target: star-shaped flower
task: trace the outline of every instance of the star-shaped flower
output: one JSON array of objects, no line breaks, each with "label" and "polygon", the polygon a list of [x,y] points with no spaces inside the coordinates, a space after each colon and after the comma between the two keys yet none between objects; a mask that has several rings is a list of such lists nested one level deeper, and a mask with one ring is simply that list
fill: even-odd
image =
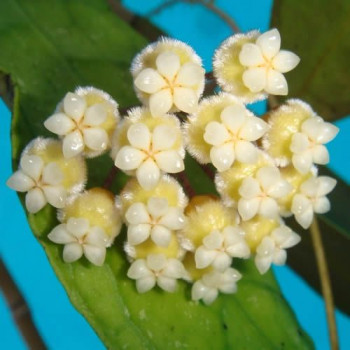
[{"label": "star-shaped flower", "polygon": [[320,164],[327,164],[329,161],[329,154],[327,148],[323,145],[331,141],[337,134],[339,130],[336,126],[330,123],[326,122],[320,117],[310,117],[301,125],[301,132],[295,133],[292,138],[290,149],[293,153],[292,161],[295,168],[302,173],[306,173],[310,170],[313,163]]},{"label": "star-shaped flower", "polygon": [[106,253],[106,247],[109,242],[109,238],[101,227],[98,226],[90,227],[89,220],[82,218],[72,218],[68,219],[67,224],[60,224],[53,229],[48,236],[49,239],[55,243],[64,245],[63,254],[63,260],[68,263],[74,262],[79,259],[84,255],[92,263],[98,266],[102,266],[104,262]]},{"label": "star-shaped flower", "polygon": [[232,268],[228,268],[222,272],[215,270],[206,274],[199,280],[194,283],[192,287],[192,300],[198,300],[202,299],[205,304],[209,305],[217,298],[219,291],[226,294],[231,294],[237,292],[237,286],[236,282],[242,278],[241,274],[236,270]]},{"label": "star-shaped flower", "polygon": [[254,177],[246,177],[243,181],[239,189],[239,193],[241,197],[238,202],[238,210],[243,220],[248,220],[259,214],[268,218],[275,218],[279,213],[279,208],[276,199],[284,197],[292,190],[292,186],[287,181],[282,178],[279,169],[273,166],[266,166],[259,169]]},{"label": "star-shaped flower", "polygon": [[244,232],[239,228],[231,226],[227,226],[222,232],[214,231],[203,239],[203,245],[198,248],[195,253],[196,268],[202,269],[211,265],[216,269],[222,271],[229,267],[231,264],[233,257],[244,258],[248,258],[250,255],[250,250],[244,238]]},{"label": "star-shaped flower", "polygon": [[185,219],[182,208],[176,207],[169,207],[167,199],[163,198],[152,197],[147,201],[147,206],[140,202],[132,204],[128,209],[125,215],[126,220],[128,224],[128,243],[132,245],[137,245],[145,241],[150,237],[156,244],[163,247],[167,247],[171,240],[172,232],[183,228],[185,223]]},{"label": "star-shaped flower", "polygon": [[205,129],[204,140],[209,144],[213,146],[210,151],[210,158],[214,166],[221,172],[229,169],[236,159],[243,163],[254,163],[258,157],[258,152],[257,147],[251,143],[262,137],[268,128],[268,125],[261,119],[248,115],[244,107],[238,104],[225,107],[220,115],[221,123],[214,121],[208,123]]},{"label": "star-shaped flower", "polygon": [[139,293],[143,293],[148,291],[153,288],[157,284],[162,289],[168,292],[175,292],[177,284],[177,279],[186,278],[187,274],[182,263],[178,260],[173,258],[168,258],[163,254],[149,254],[146,259],[138,259],[132,263],[127,273],[127,276],[132,279],[136,280],[136,288]]},{"label": "star-shaped flower", "polygon": [[136,176],[141,186],[146,189],[151,189],[155,187],[160,179],[161,171],[168,173],[177,173],[184,170],[183,153],[176,143],[178,132],[177,127],[163,124],[161,124],[155,127],[152,134],[146,124],[138,122],[130,126],[127,131],[127,138],[130,144],[121,148],[116,155],[115,164],[117,167],[125,171],[136,171]]},{"label": "star-shaped flower", "polygon": [[336,180],[327,176],[322,176],[318,177],[313,177],[302,183],[297,194],[293,198],[291,210],[299,224],[306,230],[312,223],[314,213],[323,214],[330,210],[330,203],[326,195],[332,191],[336,185]]},{"label": "star-shaped flower", "polygon": [[34,155],[22,155],[20,162],[20,169],[13,174],[7,181],[7,185],[11,188],[19,192],[27,192],[25,199],[26,208],[31,213],[36,213],[39,211],[48,203],[57,208],[63,208],[66,201],[66,191],[62,184],[64,176],[58,165],[54,162],[47,163],[46,165],[41,157]]},{"label": "star-shaped flower", "polygon": [[281,38],[277,29],[273,29],[262,34],[257,38],[255,43],[247,43],[243,45],[239,55],[239,60],[242,65],[246,67],[242,77],[244,85],[249,88],[251,92],[256,93],[263,91],[275,95],[288,95],[288,87],[287,82],[283,74],[290,71],[296,67],[300,60],[299,57],[290,51],[280,50]]},{"label": "star-shaped flower", "polygon": [[112,104],[116,111],[116,106],[109,100],[104,102],[88,105],[85,97],[74,93],[68,92],[65,97],[60,112],[54,114],[43,123],[47,129],[63,138],[63,153],[66,158],[71,158],[87,150],[87,155],[94,156],[98,155],[105,151],[110,146],[110,142],[108,133],[110,128],[114,128],[116,122],[115,115],[109,117],[108,112]]},{"label": "star-shaped flower", "polygon": [[190,114],[196,110],[200,94],[197,87],[203,85],[204,79],[204,70],[200,65],[193,62],[187,62],[182,64],[179,56],[175,53],[171,51],[165,51],[158,55],[155,62],[156,68],[144,68],[135,78],[134,83],[137,89],[144,93],[148,94],[149,98],[149,107],[153,116],[162,116],[175,106],[176,109]]},{"label": "star-shaped flower", "polygon": [[286,249],[294,246],[299,243],[301,239],[299,235],[294,232],[288,227],[282,224],[281,226],[273,230],[269,236],[264,237],[259,245],[256,250],[255,262],[256,266],[261,274],[263,274],[267,272],[271,265],[273,263],[277,265],[284,265],[286,261],[287,257]]}]

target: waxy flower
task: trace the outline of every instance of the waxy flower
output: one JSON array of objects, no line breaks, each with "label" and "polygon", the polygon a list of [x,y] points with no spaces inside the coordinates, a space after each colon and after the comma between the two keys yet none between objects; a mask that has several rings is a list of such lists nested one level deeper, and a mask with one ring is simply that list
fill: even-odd
[{"label": "waxy flower", "polygon": [[261,274],[266,273],[269,269],[272,263],[278,265],[284,265],[286,261],[287,257],[286,249],[294,246],[299,243],[301,239],[299,235],[294,232],[288,227],[282,224],[281,226],[273,230],[269,236],[264,237],[259,245],[256,249],[255,263],[257,268]]},{"label": "waxy flower", "polygon": [[55,243],[64,245],[63,254],[63,260],[68,263],[73,262],[79,259],[84,255],[92,263],[98,266],[102,266],[104,262],[106,253],[106,247],[109,242],[109,237],[101,227],[97,226],[90,227],[89,220],[82,218],[69,218],[66,224],[61,224],[57,226],[49,233],[48,238]]},{"label": "waxy flower", "polygon": [[219,292],[227,294],[234,294],[237,290],[237,286],[236,282],[242,278],[241,274],[236,270],[232,268],[228,268],[222,272],[215,270],[206,274],[200,279],[193,284],[192,289],[192,300],[200,300],[202,299],[204,303],[208,305],[212,303],[217,297]]},{"label": "waxy flower", "polygon": [[92,88],[78,88],[75,93],[67,93],[63,101],[58,107],[55,113],[44,122],[45,127],[50,131],[58,135],[63,138],[63,153],[66,158],[70,158],[84,152],[85,156],[94,157],[106,151],[110,146],[110,138],[114,130],[119,117],[116,102],[107,94],[99,90]]},{"label": "waxy flower", "polygon": [[293,153],[292,161],[295,168],[302,173],[306,173],[310,170],[313,163],[318,164],[327,164],[329,161],[329,154],[327,149],[323,144],[330,142],[337,134],[339,130],[336,126],[330,123],[326,122],[320,117],[311,117],[304,121],[301,127],[301,131],[294,134],[291,140],[290,149]]},{"label": "waxy flower", "polygon": [[152,197],[147,201],[147,206],[140,202],[132,204],[128,209],[125,215],[126,221],[128,225],[128,235],[127,240],[130,245],[137,245],[145,241],[150,237],[154,243],[163,247],[167,247],[171,240],[172,233],[177,230],[182,229],[184,225],[185,219],[182,208],[176,207],[169,207],[167,199],[163,198]]},{"label": "waxy flower", "polygon": [[293,198],[291,210],[299,224],[306,230],[311,224],[313,219],[314,213],[323,214],[330,210],[330,203],[326,195],[332,191],[336,185],[336,180],[327,176],[321,176],[317,177],[313,177],[302,183],[297,194]]},{"label": "waxy flower", "polygon": [[248,258],[250,255],[250,250],[244,238],[244,232],[239,228],[231,226],[227,226],[222,232],[214,231],[203,239],[203,244],[195,250],[195,260],[197,268],[202,269],[211,265],[216,269],[222,271],[229,267],[231,264],[233,257],[244,258]]},{"label": "waxy flower", "polygon": [[143,293],[148,291],[153,288],[157,284],[162,289],[168,292],[175,292],[177,284],[177,279],[186,278],[187,274],[182,263],[178,259],[168,258],[162,254],[149,254],[146,259],[139,259],[134,261],[127,272],[127,276],[132,279],[136,280],[136,288],[139,293]]},{"label": "waxy flower", "polygon": [[175,40],[167,39],[163,40],[150,45],[134,59],[131,70],[134,78],[134,84],[139,97],[148,105],[153,116],[161,116],[172,110],[179,110],[188,113],[194,112],[197,108],[198,100],[202,93],[204,86],[205,72],[201,65],[201,60],[193,51],[190,47],[183,43]]},{"label": "waxy flower", "polygon": [[291,185],[281,177],[280,171],[275,166],[266,166],[259,169],[254,177],[250,176],[244,179],[239,189],[239,193],[241,197],[238,202],[238,211],[243,220],[248,220],[259,214],[265,217],[274,218],[279,215],[279,208],[276,199],[286,196],[292,189]]}]

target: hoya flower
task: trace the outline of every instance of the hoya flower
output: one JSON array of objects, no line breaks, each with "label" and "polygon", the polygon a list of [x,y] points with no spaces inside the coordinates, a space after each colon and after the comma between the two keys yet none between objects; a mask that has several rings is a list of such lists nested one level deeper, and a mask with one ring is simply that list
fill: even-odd
[{"label": "hoya flower", "polygon": [[140,99],[148,105],[153,116],[161,116],[172,110],[179,110],[187,113],[191,113],[195,111],[197,107],[198,101],[204,89],[205,72],[201,65],[201,60],[188,45],[176,40],[170,39],[164,39],[147,47],[133,60],[131,71],[133,75],[135,87]]},{"label": "hoya flower", "polygon": [[236,270],[232,268],[228,268],[222,272],[220,271],[214,270],[206,274],[200,279],[193,284],[192,289],[192,299],[196,301],[197,300],[203,300],[204,303],[208,305],[214,302],[217,297],[219,292],[227,294],[234,294],[237,290],[237,286],[236,282],[242,278],[241,274]]},{"label": "hoya flower", "polygon": [[285,249],[290,248],[294,246],[299,243],[301,239],[299,235],[294,232],[288,227],[282,224],[281,226],[273,230],[269,236],[264,237],[259,245],[256,250],[255,263],[257,268],[261,274],[266,273],[269,269],[272,263],[278,265],[284,265],[287,258],[287,254]]},{"label": "hoya flower", "polygon": [[133,262],[128,271],[127,276],[132,279],[136,280],[136,287],[138,292],[141,293],[147,292],[157,285],[162,289],[168,292],[175,292],[177,284],[177,279],[186,278],[186,272],[182,264],[179,260],[171,258],[166,258],[166,256],[162,254],[149,254],[146,259],[139,259]]},{"label": "hoya flower", "polygon": [[101,227],[97,226],[90,227],[89,220],[82,218],[72,218],[68,219],[67,224],[61,224],[57,226],[49,233],[48,238],[55,243],[64,245],[63,254],[63,260],[68,263],[74,262],[79,259],[84,255],[90,262],[98,266],[102,266],[104,262],[106,253],[106,247],[109,241],[109,237]]},{"label": "hoya flower", "polygon": [[265,98],[267,93],[275,95],[285,95],[289,92],[287,82],[283,74],[295,68],[300,61],[299,57],[290,51],[280,50],[281,38],[277,29],[273,29],[262,34],[257,31],[253,31],[246,34],[236,34],[224,41],[215,53],[213,65],[214,69],[214,74],[223,90],[234,94],[243,99],[244,102],[251,102]]},{"label": "hoya flower", "polygon": [[271,166],[266,166],[259,169],[254,177],[250,176],[245,178],[239,188],[239,193],[241,197],[238,202],[238,210],[243,220],[248,220],[258,214],[270,218],[278,217],[279,211],[279,207],[276,199],[286,196],[292,189],[292,187],[287,181],[283,179],[278,168]]},{"label": "hoya flower", "polygon": [[222,271],[229,267],[231,264],[233,257],[244,258],[248,258],[250,255],[250,250],[245,240],[243,231],[237,227],[227,226],[222,232],[214,231],[208,235],[203,240],[203,245],[196,249],[195,254],[196,267],[202,269],[211,265],[216,269]]},{"label": "hoya flower", "polygon": [[323,214],[330,210],[330,203],[326,195],[332,191],[336,185],[336,180],[327,176],[311,177],[302,183],[297,194],[293,198],[291,210],[299,224],[306,230],[312,223],[314,213]]},{"label": "hoya flower", "polygon": [[141,202],[133,203],[128,209],[125,216],[128,226],[128,243],[132,245],[137,245],[145,241],[150,237],[154,243],[163,247],[167,247],[171,241],[172,233],[177,230],[182,229],[184,225],[185,219],[182,208],[176,207],[170,207],[166,198],[151,197],[147,202],[147,206]]},{"label": "hoya flower", "polygon": [[318,164],[327,164],[329,161],[329,154],[327,149],[323,144],[330,142],[337,134],[339,130],[336,126],[330,123],[326,122],[320,117],[311,117],[304,121],[301,127],[301,131],[294,134],[291,141],[290,149],[293,153],[292,161],[295,168],[302,173],[306,173],[310,170],[313,163]]},{"label": "hoya flower", "polygon": [[167,115],[162,117],[156,118],[149,116],[147,110],[137,109],[131,112],[133,114],[141,113],[144,117],[133,123],[128,123],[129,119],[122,127],[119,135],[126,132],[126,140],[123,146],[119,145],[115,158],[115,165],[122,170],[135,173],[139,183],[144,189],[151,189],[157,185],[162,173],[177,173],[184,170],[184,150],[182,146],[182,139],[180,127],[177,119],[173,116]]},{"label": "hoya flower", "polygon": [[204,163],[210,162],[221,172],[230,168],[236,160],[245,163],[253,163],[257,161],[258,155],[257,147],[252,143],[262,137],[269,126],[263,120],[256,117],[240,102],[232,96],[222,93],[222,94],[205,99],[200,103],[198,111],[190,117],[189,122],[185,125],[187,146],[190,152],[199,162]]},{"label": "hoya flower", "polygon": [[65,157],[70,158],[82,153],[89,157],[94,157],[106,151],[110,146],[110,138],[114,131],[116,124],[119,119],[117,104],[108,94],[94,88],[79,88],[73,93],[67,93],[62,102],[58,106],[55,113],[44,122],[45,127],[50,131],[60,136],[63,140],[63,153]]}]

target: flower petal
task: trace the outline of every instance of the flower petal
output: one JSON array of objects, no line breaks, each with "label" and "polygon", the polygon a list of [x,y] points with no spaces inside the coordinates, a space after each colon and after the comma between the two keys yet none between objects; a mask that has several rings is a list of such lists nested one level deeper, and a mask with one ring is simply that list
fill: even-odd
[{"label": "flower petal", "polygon": [[269,269],[272,263],[272,256],[266,256],[268,257],[256,255],[255,258],[255,264],[260,274],[265,274]]},{"label": "flower petal", "polygon": [[95,226],[90,228],[84,242],[89,245],[92,246],[106,247],[109,241],[109,237],[108,236],[102,228],[98,226]]},{"label": "flower petal", "polygon": [[273,262],[276,266],[277,265],[281,266],[285,264],[287,259],[287,254],[285,250],[283,249],[278,249],[274,252],[273,257]]},{"label": "flower petal", "polygon": [[335,138],[339,131],[339,128],[331,123],[325,122],[321,125],[320,131],[315,141],[319,143],[320,143],[324,144],[329,142]]},{"label": "flower petal", "polygon": [[49,204],[56,208],[61,208],[65,207],[67,194],[65,188],[62,186],[43,186],[42,189]]},{"label": "flower petal", "polygon": [[48,238],[53,242],[59,244],[65,244],[69,243],[76,242],[76,239],[68,232],[66,228],[66,224],[59,224],[49,233]]},{"label": "flower petal", "polygon": [[121,169],[126,171],[133,170],[139,167],[144,159],[146,158],[146,154],[138,149],[135,148],[130,146],[125,146],[121,148],[117,154],[115,161],[115,166]]},{"label": "flower petal", "polygon": [[163,254],[149,254],[147,257],[147,265],[151,270],[155,271],[159,271],[163,269],[165,267],[167,263],[167,259],[165,255]]},{"label": "flower petal", "polygon": [[138,293],[144,293],[152,289],[156,284],[156,279],[154,275],[151,275],[151,276],[138,279],[136,282],[136,286]]},{"label": "flower petal", "polygon": [[299,194],[296,194],[293,198],[293,200],[291,210],[294,215],[297,222],[305,229],[306,229],[310,226],[313,219],[313,208],[310,200],[303,195]]},{"label": "flower petal", "polygon": [[152,137],[152,150],[154,151],[167,150],[171,148],[174,144],[178,136],[178,130],[174,127],[172,127],[168,125],[159,125],[153,130]]},{"label": "flower petal", "polygon": [[170,293],[175,292],[177,284],[177,283],[176,279],[171,278],[163,276],[159,276],[157,279],[157,285],[162,289]]},{"label": "flower petal", "polygon": [[205,246],[200,246],[195,252],[195,258],[196,268],[198,269],[202,269],[208,267],[214,260],[217,254],[218,253],[214,250],[210,250],[204,247]]},{"label": "flower petal", "polygon": [[229,169],[232,165],[235,159],[235,155],[233,145],[232,143],[228,143],[218,146],[214,146],[211,148],[210,155],[211,162],[212,162],[219,172],[222,172]]},{"label": "flower petal", "polygon": [[297,55],[292,52],[284,50],[282,50],[273,58],[272,63],[274,69],[282,73],[285,73],[290,71],[296,67],[300,61],[300,59]]},{"label": "flower petal", "polygon": [[152,115],[155,116],[162,116],[168,112],[171,108],[173,105],[173,97],[171,93],[170,89],[163,89],[151,95],[149,101],[149,107]]},{"label": "flower petal", "polygon": [[266,191],[273,186],[278,182],[281,180],[281,176],[280,172],[278,168],[274,166],[264,166],[257,171],[256,176],[256,177],[260,183],[263,189]]},{"label": "flower petal", "polygon": [[222,234],[218,231],[213,231],[213,232],[205,237],[204,236],[203,243],[203,244],[207,249],[212,250],[216,250],[221,249],[224,241],[224,238]]},{"label": "flower petal", "polygon": [[42,190],[41,189],[36,187],[32,189],[26,194],[25,201],[26,206],[27,210],[31,213],[36,213],[42,209],[47,203],[47,201]]},{"label": "flower petal", "polygon": [[76,94],[72,93],[68,92],[70,93],[67,93],[64,99],[63,104],[64,110],[67,115],[76,121],[80,121],[83,116],[84,112],[86,108],[86,100],[82,97]]},{"label": "flower petal", "polygon": [[172,207],[168,209],[167,213],[163,216],[161,218],[158,223],[172,230],[179,230],[183,228],[185,223],[185,217],[182,210],[176,207]]},{"label": "flower petal", "polygon": [[268,129],[268,124],[261,119],[256,117],[248,117],[244,123],[243,123],[242,127],[239,132],[239,137],[242,139],[249,141],[255,141],[262,137]]},{"label": "flower petal", "polygon": [[176,279],[183,278],[186,274],[186,272],[182,263],[177,259],[168,259],[168,263],[167,264],[164,268],[162,274],[164,276]]},{"label": "flower petal", "polygon": [[276,29],[272,29],[260,35],[256,41],[256,44],[260,47],[265,58],[270,59],[272,58],[279,52],[281,43],[281,39],[279,31]]},{"label": "flower petal", "polygon": [[93,105],[88,108],[87,109],[84,116],[84,125],[91,126],[98,126],[102,124],[106,120],[107,116],[107,112],[105,107],[103,103],[99,103]]},{"label": "flower petal", "polygon": [[242,125],[245,121],[247,116],[245,107],[243,105],[235,104],[236,105],[231,105],[223,109],[223,110],[220,115],[220,117],[223,123],[233,134],[237,134]]},{"label": "flower petal", "polygon": [[70,263],[75,261],[81,258],[83,254],[83,248],[80,244],[76,243],[69,243],[65,245],[63,251],[63,259],[66,263]]},{"label": "flower petal", "polygon": [[232,261],[232,259],[227,253],[223,252],[218,252],[212,264],[215,269],[219,271],[223,271],[231,265]]},{"label": "flower petal", "polygon": [[151,238],[154,243],[159,246],[164,247],[168,247],[169,244],[171,240],[171,231],[167,228],[161,225],[156,225],[152,228],[151,233]]},{"label": "flower petal", "polygon": [[12,175],[11,176],[6,182],[7,186],[16,191],[21,192],[26,192],[28,191],[35,186],[35,182],[32,180],[33,179],[25,174],[24,174],[22,170],[18,170]]},{"label": "flower petal", "polygon": [[168,201],[166,198],[152,197],[148,200],[147,205],[147,209],[149,213],[152,217],[157,219],[165,214],[168,210]]},{"label": "flower petal", "polygon": [[324,196],[330,193],[335,187],[337,183],[337,181],[333,178],[326,176],[319,176],[317,179],[317,196]]},{"label": "flower petal", "polygon": [[127,233],[127,239],[129,244],[133,245],[137,245],[145,241],[149,238],[151,230],[151,225],[149,224],[139,224],[135,225],[129,225]]},{"label": "flower petal", "polygon": [[249,164],[255,163],[258,159],[258,151],[255,145],[248,141],[240,140],[235,143],[235,152],[236,158],[239,162],[244,163],[251,163]]},{"label": "flower petal", "polygon": [[257,213],[259,208],[260,200],[257,198],[247,199],[241,198],[238,202],[238,211],[240,215],[244,221],[248,220],[254,217]]},{"label": "flower petal", "polygon": [[83,134],[85,145],[92,150],[97,151],[102,151],[107,149],[109,142],[109,138],[107,133],[104,129],[100,128],[86,128],[83,130]]},{"label": "flower petal", "polygon": [[168,150],[170,151],[163,151],[158,153],[154,155],[154,157],[159,168],[165,172],[170,173],[176,173],[180,172],[184,170],[184,163],[182,158],[177,151],[173,150]]},{"label": "flower petal", "polygon": [[205,128],[205,132],[203,136],[204,140],[209,144],[214,146],[218,146],[224,143],[230,139],[230,137],[229,133],[224,125],[215,121],[211,121],[213,122],[208,123]]},{"label": "flower petal", "polygon": [[323,214],[329,211],[331,207],[331,206],[330,202],[328,198],[323,196],[318,198],[314,201],[313,206],[314,212],[319,214]]},{"label": "flower petal", "polygon": [[251,43],[247,43],[243,45],[241,50],[239,54],[239,60],[242,65],[248,67],[257,66],[261,65],[265,63],[265,60],[263,56],[260,48],[258,45]]},{"label": "flower petal", "polygon": [[326,147],[322,145],[316,145],[312,150],[312,154],[313,162],[317,164],[321,164],[324,165],[329,163],[329,155],[328,151]]},{"label": "flower petal", "polygon": [[147,126],[143,123],[138,123],[131,125],[128,129],[127,133],[127,137],[131,145],[135,148],[147,151],[149,150],[151,141],[151,134]]},{"label": "flower petal", "polygon": [[105,260],[106,252],[106,247],[104,246],[98,246],[94,245],[84,244],[83,247],[84,254],[87,259],[88,260],[92,263],[97,266],[102,266]]},{"label": "flower petal", "polygon": [[75,218],[73,217],[68,219],[67,224],[67,228],[68,232],[72,234],[74,237],[79,238],[85,235],[88,231],[90,227],[89,220],[84,218]]},{"label": "flower petal", "polygon": [[204,79],[204,69],[200,66],[197,64],[190,62],[188,62],[183,65],[180,69],[176,78],[175,83],[176,84],[186,87],[194,87],[200,84],[201,84]]},{"label": "flower petal", "polygon": [[169,80],[172,81],[178,71],[179,71],[180,67],[180,59],[178,55],[172,52],[168,51],[169,52],[164,52],[158,55],[156,59],[156,64],[158,72],[163,76]]},{"label": "flower petal", "polygon": [[160,170],[157,164],[151,159],[148,159],[144,162],[143,162],[136,172],[136,176],[139,183],[144,189],[149,190],[155,187],[157,184],[159,180],[160,176]]},{"label": "flower petal", "polygon": [[38,181],[42,173],[44,166],[44,162],[41,157],[34,155],[25,155],[21,157],[20,163],[20,167],[25,174],[31,177],[34,181]]},{"label": "flower petal", "polygon": [[128,224],[136,225],[139,224],[149,223],[150,221],[150,217],[148,211],[146,207],[143,203],[138,202],[131,205],[126,212],[125,217],[126,220]]},{"label": "flower petal", "polygon": [[199,300],[203,298],[203,297],[206,293],[208,289],[208,287],[206,287],[200,279],[193,284],[191,292],[191,296],[192,300]]},{"label": "flower petal", "polygon": [[154,94],[167,85],[167,83],[157,71],[151,68],[146,68],[140,72],[136,78],[135,77],[134,83],[137,88],[143,92],[151,94]]},{"label": "flower petal", "polygon": [[70,133],[66,136],[64,137],[63,142],[63,153],[65,158],[71,158],[83,152],[84,148],[84,141],[81,132],[77,130]]},{"label": "flower petal", "polygon": [[69,118],[66,114],[62,113],[57,113],[48,118],[44,123],[45,128],[57,135],[66,135],[76,128],[76,125],[71,118]]},{"label": "flower petal", "polygon": [[303,133],[296,133],[292,136],[292,140],[290,146],[290,150],[294,153],[299,154],[304,152],[309,148],[310,144],[308,137]]},{"label": "flower petal", "polygon": [[64,177],[64,175],[61,169],[56,162],[51,162],[44,167],[42,174],[42,180],[44,184],[53,185],[53,186],[58,185],[63,181]]},{"label": "flower petal", "polygon": [[129,278],[134,279],[139,279],[145,277],[153,276],[153,274],[149,269],[146,264],[146,261],[143,259],[138,259],[133,262],[128,270],[127,275]]},{"label": "flower petal", "polygon": [[246,199],[251,199],[257,197],[261,194],[261,190],[259,182],[254,178],[250,176],[251,177],[246,177],[242,182],[241,186],[239,188],[239,195]]},{"label": "flower petal", "polygon": [[286,80],[283,74],[273,69],[269,69],[267,75],[265,91],[273,95],[287,95],[288,93],[288,85]]},{"label": "flower petal", "polygon": [[266,197],[261,200],[259,210],[259,214],[260,214],[265,217],[270,218],[272,219],[277,218],[279,211],[279,207],[276,201],[273,199],[269,197]]},{"label": "flower petal", "polygon": [[175,87],[174,90],[174,103],[179,110],[188,113],[192,113],[196,111],[198,106],[198,97],[196,93],[193,89],[189,88],[181,87]]},{"label": "flower petal", "polygon": [[259,92],[265,89],[267,83],[266,80],[266,68],[262,67],[258,67],[256,68],[250,68],[244,71],[242,77],[244,85],[252,92],[255,93]]},{"label": "flower petal", "polygon": [[305,174],[311,169],[312,163],[312,153],[308,151],[307,151],[300,154],[294,154],[292,158],[292,161],[293,165],[300,173]]}]

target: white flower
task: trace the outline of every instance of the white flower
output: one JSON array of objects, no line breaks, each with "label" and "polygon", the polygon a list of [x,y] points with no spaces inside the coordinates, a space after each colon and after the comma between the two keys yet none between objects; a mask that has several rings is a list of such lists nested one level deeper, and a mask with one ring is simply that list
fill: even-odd
[{"label": "white flower", "polygon": [[256,43],[247,43],[243,45],[239,55],[239,60],[242,65],[247,67],[242,76],[244,85],[252,92],[257,93],[263,91],[275,95],[288,95],[288,87],[287,82],[283,74],[290,71],[296,67],[300,60],[299,57],[290,51],[280,50],[281,38],[277,29],[273,29],[262,34],[256,39]]},{"label": "white flower", "polygon": [[277,265],[284,265],[286,261],[287,257],[286,249],[294,246],[299,243],[301,239],[299,235],[292,231],[289,227],[283,225],[275,229],[274,229],[270,235],[263,238],[256,250],[255,263],[257,268],[262,275],[267,272],[271,265],[273,263]]},{"label": "white flower", "polygon": [[25,200],[26,207],[30,213],[35,213],[39,211],[48,203],[57,208],[63,208],[66,201],[66,189],[62,186],[63,178],[63,174],[59,167],[55,162],[51,162],[45,165],[43,160],[41,157],[34,155],[22,155],[20,162],[20,169],[13,174],[7,181],[7,185],[11,188],[19,192],[27,192]]},{"label": "white flower", "polygon": [[229,267],[231,264],[233,257],[244,258],[248,258],[250,255],[250,250],[245,240],[243,231],[238,228],[231,226],[227,226],[221,233],[218,231],[214,231],[203,239],[203,245],[196,249],[195,256],[196,268],[201,269],[205,268],[211,265],[216,269],[222,271]]},{"label": "white flower", "polygon": [[192,62],[181,63],[180,57],[176,53],[169,51],[165,51],[158,55],[155,62],[156,68],[144,68],[135,78],[134,83],[138,90],[149,95],[149,107],[153,116],[162,116],[175,106],[179,110],[190,114],[196,110],[200,94],[197,87],[203,85],[204,79],[204,70],[199,64]]},{"label": "white flower", "polygon": [[210,158],[214,166],[221,172],[230,168],[236,159],[241,162],[246,163],[254,163],[258,157],[258,152],[257,147],[251,143],[263,136],[269,126],[261,119],[248,115],[243,105],[237,105],[226,106],[220,115],[221,123],[214,121],[207,124],[204,135],[204,140],[209,144],[213,146],[210,151]]},{"label": "white flower", "polygon": [[167,199],[152,197],[147,201],[147,206],[140,202],[135,203],[130,206],[125,215],[126,220],[128,224],[128,235],[127,240],[130,245],[138,245],[151,237],[154,243],[163,247],[167,247],[171,240],[172,232],[183,228],[185,223],[185,219],[182,208],[176,207],[169,207]]},{"label": "white flower", "polygon": [[246,177],[243,181],[239,189],[239,193],[241,197],[238,202],[238,210],[243,220],[248,220],[252,218],[257,214],[261,215],[268,218],[275,218],[279,213],[279,207],[276,201],[276,199],[286,196],[292,189],[291,185],[281,177],[280,171],[275,166],[266,166],[259,169],[254,177]]},{"label": "white flower", "polygon": [[109,238],[101,227],[98,226],[90,227],[89,220],[82,218],[69,218],[66,224],[60,224],[53,229],[48,236],[49,239],[55,243],[60,244],[64,244],[63,255],[63,260],[68,263],[73,262],[81,258],[83,254],[92,263],[98,266],[102,266],[104,262],[106,253],[106,247],[109,242]]},{"label": "white flower", "polygon": [[66,158],[71,158],[83,152],[86,147],[97,155],[101,153],[107,149],[110,143],[108,133],[102,125],[108,118],[108,103],[98,103],[88,106],[85,97],[77,94],[68,92],[64,98],[61,112],[56,113],[50,117],[44,122],[44,126],[50,131],[62,137],[63,137],[63,153]]},{"label": "white flower", "polygon": [[330,203],[326,195],[332,191],[336,185],[336,180],[330,177],[326,176],[320,176],[311,178],[301,184],[299,191],[293,198],[291,211],[294,215],[298,223],[306,230],[311,224],[313,219],[314,212],[320,214],[324,214],[330,210]]},{"label": "white flower", "polygon": [[164,124],[156,126],[152,134],[145,124],[139,122],[130,126],[127,131],[127,138],[130,144],[121,148],[116,155],[115,164],[117,167],[125,171],[136,170],[136,176],[141,186],[146,189],[151,189],[155,187],[160,179],[161,171],[168,173],[177,173],[184,170],[183,154],[180,148],[174,148],[177,138],[178,131],[176,127]]},{"label": "white flower", "polygon": [[237,292],[237,286],[236,282],[242,277],[240,273],[236,270],[232,268],[228,268],[222,272],[215,270],[211,272],[206,274],[199,280],[194,283],[192,287],[192,300],[198,300],[202,299],[205,304],[210,304],[217,298],[219,291],[226,294],[231,294]]},{"label": "white flower", "polygon": [[326,122],[320,117],[310,117],[301,125],[301,132],[295,133],[292,138],[290,149],[293,153],[292,161],[295,168],[302,173],[306,173],[310,170],[313,163],[320,164],[327,164],[329,161],[329,155],[328,151],[324,145],[332,140],[337,134],[339,130],[336,126],[330,123]]},{"label": "white flower", "polygon": [[148,291],[153,288],[157,284],[162,289],[168,292],[174,292],[177,284],[177,279],[185,278],[187,274],[182,263],[178,260],[173,258],[168,258],[163,254],[149,254],[146,259],[138,259],[132,263],[127,273],[128,277],[136,280],[136,288],[139,293],[143,293]]}]

